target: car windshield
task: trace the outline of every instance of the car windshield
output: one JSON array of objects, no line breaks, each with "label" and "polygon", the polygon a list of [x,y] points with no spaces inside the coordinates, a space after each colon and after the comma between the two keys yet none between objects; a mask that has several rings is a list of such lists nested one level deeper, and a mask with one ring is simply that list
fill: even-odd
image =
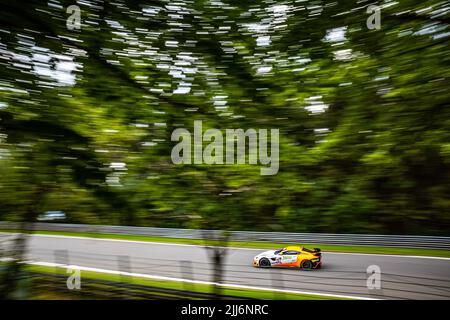
[{"label": "car windshield", "polygon": [[280,253],[280,252],[284,250],[282,249],[278,249],[280,250],[277,250],[273,253],[276,255]]}]

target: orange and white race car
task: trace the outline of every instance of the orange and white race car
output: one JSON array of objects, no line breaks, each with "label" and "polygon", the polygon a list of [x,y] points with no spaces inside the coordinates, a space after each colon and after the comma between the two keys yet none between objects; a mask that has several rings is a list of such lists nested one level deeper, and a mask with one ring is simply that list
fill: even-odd
[{"label": "orange and white race car", "polygon": [[321,261],[322,259],[320,249],[316,248],[312,250],[299,246],[289,246],[279,250],[271,250],[263,252],[255,256],[253,260],[253,266],[258,267],[294,267],[306,269],[316,269],[321,267]]}]

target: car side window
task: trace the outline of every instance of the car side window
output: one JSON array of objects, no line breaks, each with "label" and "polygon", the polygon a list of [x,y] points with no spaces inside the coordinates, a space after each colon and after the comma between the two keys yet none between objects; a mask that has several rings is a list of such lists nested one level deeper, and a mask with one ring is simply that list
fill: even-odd
[{"label": "car side window", "polygon": [[301,253],[297,251],[289,250],[291,251],[287,251],[283,252],[283,255],[297,255]]}]

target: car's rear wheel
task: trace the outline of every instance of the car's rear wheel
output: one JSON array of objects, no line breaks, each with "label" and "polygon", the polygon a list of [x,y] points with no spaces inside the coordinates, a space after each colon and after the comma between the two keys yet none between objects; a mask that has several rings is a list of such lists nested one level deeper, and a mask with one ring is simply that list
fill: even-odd
[{"label": "car's rear wheel", "polygon": [[260,258],[259,265],[261,267],[269,267],[271,265],[269,260],[266,258],[262,258],[261,260]]},{"label": "car's rear wheel", "polygon": [[311,261],[307,260],[303,260],[305,261],[302,261],[301,266],[302,269],[312,269],[313,265]]}]

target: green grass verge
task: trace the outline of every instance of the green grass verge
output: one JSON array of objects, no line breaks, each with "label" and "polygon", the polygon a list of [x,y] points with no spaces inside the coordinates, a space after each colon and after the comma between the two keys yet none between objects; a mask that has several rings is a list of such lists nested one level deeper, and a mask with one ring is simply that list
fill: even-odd
[{"label": "green grass verge", "polygon": [[[450,259],[450,250],[438,249],[404,248],[383,247],[365,246],[352,246],[334,245],[315,243],[306,243],[305,246],[310,248],[317,247],[326,252],[368,253],[377,254],[413,255],[420,256],[446,257]],[[175,238],[159,237],[135,235],[119,234],[84,232],[47,231],[34,231],[38,234],[56,235],[111,239],[157,242],[164,243],[175,243],[184,244],[205,245],[204,240],[198,239],[189,239]],[[227,246],[249,248],[271,249],[282,248],[293,243],[250,242],[240,241],[230,241]],[[4,230],[3,232],[12,232]]]},{"label": "green grass verge", "polygon": [[[210,293],[212,292],[212,286],[204,284],[190,284],[177,281],[170,281],[156,280],[138,277],[123,276],[89,271],[81,271],[81,287],[82,285],[83,279],[93,279],[110,281],[121,283],[126,282],[155,288],[160,288],[182,290],[187,290],[195,292]],[[224,286],[222,289],[222,295],[232,296],[238,298],[265,299],[301,300],[341,300],[344,298],[337,298],[312,294],[305,294],[283,293],[269,291],[245,289],[237,289]],[[43,266],[27,265],[26,270],[43,273],[52,274],[62,274],[66,275],[66,270],[63,268],[56,268]],[[57,299],[64,298],[59,295],[57,295]]]}]

